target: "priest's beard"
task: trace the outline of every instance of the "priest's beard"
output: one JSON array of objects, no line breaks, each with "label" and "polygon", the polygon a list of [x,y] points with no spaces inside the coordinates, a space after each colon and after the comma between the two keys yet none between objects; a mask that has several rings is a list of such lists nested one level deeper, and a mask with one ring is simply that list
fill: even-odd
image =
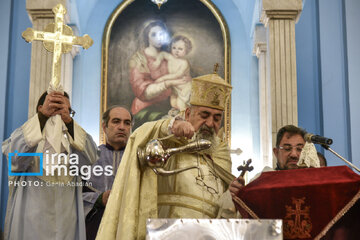
[{"label": "priest's beard", "polygon": [[197,140],[203,139],[208,140],[212,143],[210,148],[202,151],[203,152],[210,155],[213,153],[219,144],[220,140],[218,136],[216,135],[215,130],[214,128],[211,128],[203,124],[198,130],[195,134],[194,139]]}]

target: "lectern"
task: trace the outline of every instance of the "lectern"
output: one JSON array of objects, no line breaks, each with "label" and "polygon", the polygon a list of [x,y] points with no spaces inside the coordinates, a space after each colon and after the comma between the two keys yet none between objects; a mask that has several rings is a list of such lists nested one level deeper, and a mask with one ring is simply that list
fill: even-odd
[{"label": "lectern", "polygon": [[237,197],[236,206],[242,216],[246,218],[265,219],[282,219],[284,239],[302,239],[306,240],[315,239],[342,239],[360,239],[360,176],[344,165],[336,167],[313,168],[267,172],[262,173],[258,178],[250,183],[242,189]]}]

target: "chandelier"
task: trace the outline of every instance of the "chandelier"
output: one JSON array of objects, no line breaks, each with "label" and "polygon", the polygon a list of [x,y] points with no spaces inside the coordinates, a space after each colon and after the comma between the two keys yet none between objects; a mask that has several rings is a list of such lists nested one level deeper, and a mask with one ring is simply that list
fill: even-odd
[{"label": "chandelier", "polygon": [[160,10],[161,5],[167,2],[167,0],[151,0],[153,3],[157,5]]}]

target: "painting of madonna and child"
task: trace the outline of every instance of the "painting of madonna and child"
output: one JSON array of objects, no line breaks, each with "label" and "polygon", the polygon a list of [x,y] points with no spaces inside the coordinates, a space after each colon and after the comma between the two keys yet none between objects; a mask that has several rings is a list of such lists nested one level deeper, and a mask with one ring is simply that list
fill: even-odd
[{"label": "painting of madonna and child", "polygon": [[215,62],[221,64],[217,74],[224,78],[225,47],[222,30],[218,21],[205,0],[172,0],[162,5],[160,9],[149,0],[137,0],[127,6],[119,5],[108,21],[109,41],[105,46],[107,53],[107,66],[103,66],[103,87],[106,80],[106,94],[102,94],[103,109],[115,104],[128,106],[134,116],[135,122],[134,129],[146,122],[174,116],[187,107],[189,103],[191,88],[191,78],[212,73]]}]

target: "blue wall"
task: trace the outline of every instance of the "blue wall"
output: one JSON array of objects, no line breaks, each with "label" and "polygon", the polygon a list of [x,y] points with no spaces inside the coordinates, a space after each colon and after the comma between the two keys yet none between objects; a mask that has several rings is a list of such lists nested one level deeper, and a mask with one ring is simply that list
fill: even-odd
[{"label": "blue wall", "polygon": [[[28,17],[25,7],[25,0],[19,1],[1,1],[1,17],[4,17],[5,29],[2,28],[4,34],[0,38],[5,44],[1,44],[2,51],[1,61],[5,61],[3,66],[1,63],[1,91],[6,90],[6,94],[1,94],[1,100],[0,123],[3,123],[0,127],[1,135],[2,139],[7,138],[13,130],[20,126],[27,120],[28,108],[29,84],[31,46],[21,38],[21,34],[27,27],[31,27],[31,23]],[[2,227],[5,213],[5,205],[7,198],[8,191],[7,180],[7,166],[4,155],[2,157],[2,163],[1,214],[1,219]]]},{"label": "blue wall", "polygon": [[360,130],[359,126],[360,120],[360,97],[359,93],[360,89],[360,63],[359,59],[360,53],[360,29],[359,25],[360,21],[360,16],[359,12],[360,8],[360,1],[356,0],[348,0],[344,2],[345,6],[344,10],[346,14],[346,34],[347,44],[348,80],[349,108],[350,120],[349,118],[350,123],[351,147],[352,161],[356,166],[360,166]]},{"label": "blue wall", "polygon": [[[349,129],[349,116],[348,93],[347,56],[346,42],[343,9],[342,1],[335,0],[319,1],[320,47],[321,65],[322,73],[321,71],[322,87],[321,87],[323,102],[323,123],[324,135],[335,139],[333,148],[346,158],[351,157],[351,151]],[[339,165],[343,164],[340,159],[332,158],[334,164]],[[326,158],[331,154],[328,152]]]},{"label": "blue wall", "polygon": [[[318,1],[306,1],[300,20],[296,27],[297,66],[298,88],[299,125],[311,132],[329,137],[334,139],[334,144],[330,147],[347,159],[359,165],[360,152],[358,147],[360,143],[360,131],[354,125],[360,121],[360,113],[359,109],[360,97],[357,93],[360,89],[359,78],[360,71],[359,54],[360,29],[357,25],[360,21],[359,8],[360,10],[360,1],[322,0]],[[325,155],[330,165],[343,165],[345,163],[326,150]]]},{"label": "blue wall", "polygon": [[[5,130],[4,126],[5,122],[6,97],[7,83],[7,76],[9,49],[9,34],[1,34],[0,37],[0,52],[2,53],[0,56],[0,118],[0,135],[2,140],[5,134]],[[1,204],[0,213],[1,211],[0,217],[1,229],[3,229],[3,221],[5,213],[5,205],[2,203],[6,203],[7,195],[7,175],[3,173],[6,172],[6,163],[5,159],[1,153],[0,156],[0,173],[2,173],[0,177],[0,198]],[[0,4],[0,22],[3,23],[4,28],[1,30],[6,33],[9,33],[11,20],[10,16],[11,10],[11,1],[2,1]]]},{"label": "blue wall", "polygon": [[319,40],[318,25],[317,6],[316,1],[306,1],[299,21],[296,25],[296,43],[297,57],[298,103],[298,116],[299,126],[305,127],[307,131],[321,135],[323,134],[322,123],[322,102],[320,89],[321,83],[321,74],[319,51]]}]

